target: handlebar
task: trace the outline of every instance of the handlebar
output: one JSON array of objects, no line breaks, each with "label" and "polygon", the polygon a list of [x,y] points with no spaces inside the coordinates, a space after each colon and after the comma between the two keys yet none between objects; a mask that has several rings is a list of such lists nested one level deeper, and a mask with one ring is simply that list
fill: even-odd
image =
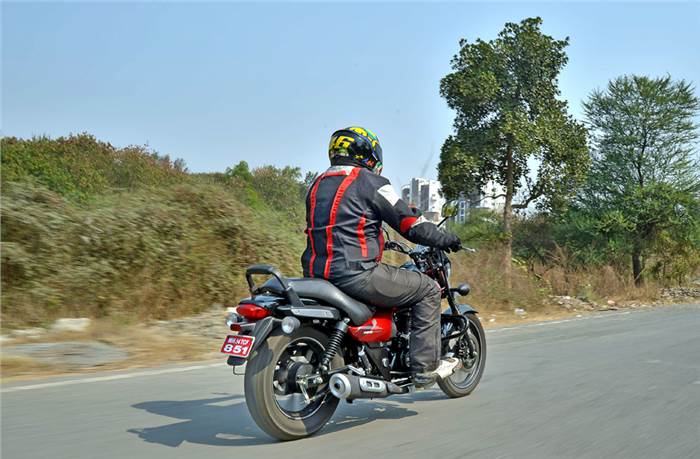
[{"label": "handlebar", "polygon": [[[389,250],[396,251],[408,255],[415,253],[415,249],[410,248],[409,246],[402,242],[390,239],[390,235],[388,231],[383,224],[381,228],[385,235],[385,240],[384,249]],[[469,253],[475,253],[478,251],[473,248],[463,246],[458,250],[463,251]],[[446,217],[436,226],[440,226],[450,219]]]},{"label": "handlebar", "polygon": [[398,241],[390,240],[385,243],[385,250],[391,250],[406,254],[408,254],[407,255],[411,253],[411,248],[409,247],[405,244]]},{"label": "handlebar", "polygon": [[[385,250],[391,250],[399,252],[408,255],[410,255],[415,252],[415,249],[411,249],[410,247],[403,243],[394,240],[390,240],[385,243]],[[476,253],[477,249],[462,246],[459,250],[469,253]]]}]

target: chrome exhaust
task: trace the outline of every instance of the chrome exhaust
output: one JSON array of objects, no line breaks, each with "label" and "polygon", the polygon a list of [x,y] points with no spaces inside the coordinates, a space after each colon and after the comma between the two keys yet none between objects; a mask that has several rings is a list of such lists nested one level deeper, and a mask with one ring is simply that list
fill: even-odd
[{"label": "chrome exhaust", "polygon": [[347,375],[338,373],[331,376],[329,382],[329,386],[332,394],[336,397],[340,399],[346,399],[350,396],[352,392],[352,388],[351,383]]},{"label": "chrome exhaust", "polygon": [[406,393],[407,391],[390,382],[375,378],[361,377],[349,374],[341,373],[337,373],[332,375],[329,381],[330,392],[337,398],[350,400],[366,398],[384,398],[390,395]]}]

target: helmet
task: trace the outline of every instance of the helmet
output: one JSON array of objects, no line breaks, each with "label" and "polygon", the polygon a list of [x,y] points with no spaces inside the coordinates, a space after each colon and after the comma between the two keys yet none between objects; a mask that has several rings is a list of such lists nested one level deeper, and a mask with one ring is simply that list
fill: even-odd
[{"label": "helmet", "polygon": [[332,134],[329,146],[329,158],[332,164],[342,158],[346,158],[359,165],[367,168],[377,174],[381,174],[383,166],[382,150],[377,137],[372,131],[359,127],[354,126],[343,129],[337,131]]}]

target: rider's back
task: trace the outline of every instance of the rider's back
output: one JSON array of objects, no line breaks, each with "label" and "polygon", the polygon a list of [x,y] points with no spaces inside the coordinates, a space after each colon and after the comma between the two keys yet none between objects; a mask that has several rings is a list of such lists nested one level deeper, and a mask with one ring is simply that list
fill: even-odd
[{"label": "rider's back", "polygon": [[381,231],[381,219],[373,207],[372,201],[376,192],[387,180],[360,167],[346,166],[333,166],[317,178],[310,188],[306,198],[307,216],[307,247],[301,259],[305,277],[333,278],[369,268],[380,258],[383,245]]},{"label": "rider's back", "polygon": [[364,168],[347,165],[337,165],[330,168],[316,179],[306,196],[307,222],[307,246],[301,258],[305,277],[333,279],[345,276],[372,268],[381,258],[384,244],[381,224],[385,222],[413,242],[434,245],[444,244],[445,235],[422,217],[420,211],[401,200],[387,179]]}]

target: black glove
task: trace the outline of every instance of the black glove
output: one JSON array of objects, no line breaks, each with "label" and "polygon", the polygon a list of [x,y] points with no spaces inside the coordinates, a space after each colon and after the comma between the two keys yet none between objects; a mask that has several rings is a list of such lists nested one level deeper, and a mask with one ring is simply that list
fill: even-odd
[{"label": "black glove", "polygon": [[458,252],[462,248],[461,244],[461,240],[456,235],[452,234],[446,234],[446,242],[443,248],[445,250],[448,252]]}]

